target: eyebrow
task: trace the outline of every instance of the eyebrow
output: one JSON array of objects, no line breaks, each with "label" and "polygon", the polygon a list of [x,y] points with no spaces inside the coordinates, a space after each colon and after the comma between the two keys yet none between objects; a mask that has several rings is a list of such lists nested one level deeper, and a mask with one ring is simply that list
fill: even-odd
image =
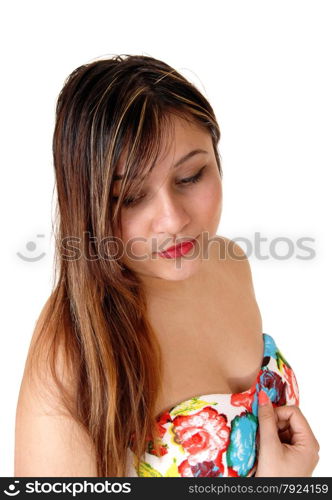
[{"label": "eyebrow", "polygon": [[[174,166],[173,167],[175,168],[179,166],[185,162],[189,159],[198,154],[204,153],[202,154],[208,154],[208,151],[201,149],[195,149],[189,152],[176,162]],[[123,179],[124,175],[115,175],[114,177],[114,181],[120,180]]]}]

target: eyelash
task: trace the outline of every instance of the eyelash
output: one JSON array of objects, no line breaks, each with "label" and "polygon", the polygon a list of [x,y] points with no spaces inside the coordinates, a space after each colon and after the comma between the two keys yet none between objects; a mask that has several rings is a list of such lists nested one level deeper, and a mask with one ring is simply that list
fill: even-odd
[{"label": "eyelash", "polygon": [[[206,165],[201,168],[197,174],[189,178],[182,179],[179,184],[186,184],[184,185],[190,184],[194,184],[200,181],[203,175],[203,172],[206,166]],[[129,207],[136,205],[143,197],[144,199],[144,195],[135,199],[131,198],[128,198],[123,201],[124,206]],[[118,199],[118,196],[113,196],[112,199],[115,203]]]}]

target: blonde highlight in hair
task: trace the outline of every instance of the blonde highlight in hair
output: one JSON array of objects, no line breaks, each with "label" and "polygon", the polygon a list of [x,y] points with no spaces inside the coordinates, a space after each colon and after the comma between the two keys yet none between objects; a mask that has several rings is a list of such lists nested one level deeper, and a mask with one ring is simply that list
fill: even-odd
[{"label": "blonde highlight in hair", "polygon": [[[125,477],[127,450],[131,449],[138,459],[138,468],[145,451],[160,456],[161,452],[155,410],[162,379],[162,363],[160,347],[148,318],[146,299],[139,276],[121,262],[119,244],[114,237],[116,227],[121,227],[120,209],[125,196],[135,193],[157,161],[163,141],[172,131],[170,116],[175,114],[210,131],[220,175],[222,172],[217,148],[220,132],[213,110],[205,97],[179,73],[165,63],[151,57],[136,55],[122,55],[108,59],[93,61],[77,68],[68,76],[58,97],[53,142],[53,151],[57,196],[56,255],[53,289],[47,304],[46,313],[39,322],[39,335],[29,351],[29,369],[38,372],[38,360],[46,357],[52,376],[62,395],[64,409],[87,431],[95,447],[98,477]],[[117,204],[112,203],[116,168],[126,151],[124,175]],[[104,258],[99,243],[107,239],[112,258]],[[63,359],[67,378],[64,383],[58,368],[58,359]],[[66,246],[67,240],[79,242],[79,248],[75,247],[74,258]]]}]

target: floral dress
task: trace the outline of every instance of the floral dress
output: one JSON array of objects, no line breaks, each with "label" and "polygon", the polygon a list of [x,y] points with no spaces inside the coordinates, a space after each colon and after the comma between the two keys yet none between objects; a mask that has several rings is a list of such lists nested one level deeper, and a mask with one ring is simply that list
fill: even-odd
[{"label": "floral dress", "polygon": [[146,451],[139,468],[137,458],[128,447],[128,457],[127,476],[158,477],[245,477],[254,476],[257,467],[258,419],[258,392],[262,389],[267,393],[274,406],[291,405],[299,406],[299,393],[297,381],[294,372],[270,335],[263,333],[264,353],[261,368],[251,388],[240,393],[200,395],[185,401],[159,414],[156,420],[160,442],[161,457],[157,457],[150,440],[147,444]]}]

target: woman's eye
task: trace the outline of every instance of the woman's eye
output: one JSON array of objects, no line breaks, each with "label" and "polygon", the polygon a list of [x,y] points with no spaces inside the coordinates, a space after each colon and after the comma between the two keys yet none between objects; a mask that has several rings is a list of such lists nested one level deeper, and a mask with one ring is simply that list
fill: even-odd
[{"label": "woman's eye", "polygon": [[199,182],[199,181],[202,177],[204,169],[205,169],[206,165],[202,167],[196,175],[189,178],[183,179],[179,182],[185,184],[191,183],[194,183]]},{"label": "woman's eye", "polygon": [[[203,175],[203,172],[206,166],[205,164],[199,171],[196,175],[188,178],[183,179],[178,183],[181,184],[192,184],[196,183],[200,181]],[[146,196],[143,193],[142,195],[135,198],[131,197],[125,198],[123,201],[123,205],[126,207],[132,207],[136,205],[138,202]],[[117,202],[118,198],[118,196],[113,196],[112,199],[113,202]]]},{"label": "woman's eye", "polygon": [[125,206],[132,206],[136,204],[143,198],[144,198],[144,195],[142,195],[136,198],[131,197],[124,199],[123,203],[124,203]]},{"label": "woman's eye", "polygon": [[[143,195],[140,196],[136,198],[130,197],[124,199],[123,201],[123,205],[126,207],[133,206],[139,202],[139,200],[143,198],[145,196]],[[112,199],[112,201],[117,202],[118,198],[118,196],[113,196]]]}]

